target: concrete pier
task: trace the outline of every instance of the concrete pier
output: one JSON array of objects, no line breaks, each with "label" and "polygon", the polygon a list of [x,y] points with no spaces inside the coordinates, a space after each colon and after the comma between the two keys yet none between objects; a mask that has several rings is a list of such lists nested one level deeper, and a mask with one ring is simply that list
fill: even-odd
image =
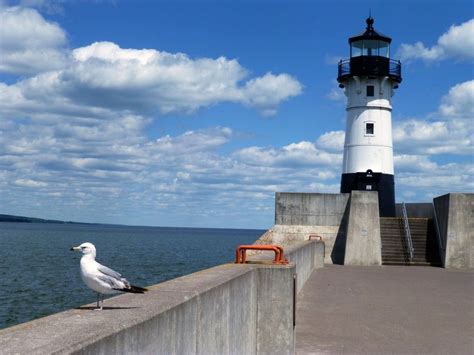
[{"label": "concrete pier", "polygon": [[294,337],[294,323],[296,287],[302,288],[314,269],[323,266],[324,252],[324,242],[308,241],[284,250],[290,263],[286,265],[272,265],[273,255],[264,254],[248,257],[259,263],[245,264],[225,264],[149,287],[149,292],[142,295],[127,294],[107,299],[103,311],[94,311],[94,304],[88,305],[11,327],[0,331],[0,353],[5,354],[204,354],[293,354],[295,346]]},{"label": "concrete pier", "polygon": [[326,267],[312,274],[300,293],[298,298],[296,320],[296,351],[297,355],[308,354],[472,354],[474,350],[474,270],[452,270],[430,267],[381,266],[377,267],[327,265]]}]

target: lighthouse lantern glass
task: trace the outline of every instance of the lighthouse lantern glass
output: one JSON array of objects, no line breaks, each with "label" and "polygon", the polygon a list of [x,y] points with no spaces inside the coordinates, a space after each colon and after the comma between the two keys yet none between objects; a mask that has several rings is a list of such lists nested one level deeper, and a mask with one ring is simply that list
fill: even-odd
[{"label": "lighthouse lantern glass", "polygon": [[388,42],[382,41],[378,41],[378,48],[379,54],[377,55],[384,57],[389,58],[390,54],[390,46]]},{"label": "lighthouse lantern glass", "polygon": [[363,54],[363,42],[365,41],[359,40],[361,41],[356,41],[351,44],[351,57],[355,57],[362,56]]},{"label": "lighthouse lantern glass", "polygon": [[351,43],[351,57],[368,56],[376,56],[389,57],[389,42],[384,41],[380,40],[358,40],[360,41],[355,41]]}]

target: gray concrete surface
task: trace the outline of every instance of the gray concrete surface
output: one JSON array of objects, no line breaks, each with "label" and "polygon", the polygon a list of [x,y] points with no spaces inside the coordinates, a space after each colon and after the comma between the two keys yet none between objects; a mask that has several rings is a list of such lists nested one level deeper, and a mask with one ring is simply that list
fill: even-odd
[{"label": "gray concrete surface", "polygon": [[334,243],[339,232],[340,226],[314,226],[292,225],[275,225],[271,229],[267,230],[255,243],[258,244],[276,244],[285,247],[295,245],[304,241],[308,241],[310,235],[316,235],[321,236],[324,241],[325,247],[325,257],[324,262],[329,264],[333,262],[331,256],[333,249]]},{"label": "gray concrete surface", "polygon": [[345,246],[344,259],[344,265],[381,265],[381,244],[378,193],[375,191],[351,191],[350,206]]},{"label": "gray concrete surface", "polygon": [[[433,218],[433,207],[432,203],[406,203],[405,206],[406,206],[407,214],[409,218]],[[402,207],[402,203],[396,203],[396,217],[403,217]]]},{"label": "gray concrete surface", "polygon": [[347,217],[349,194],[302,193],[291,193],[277,192],[275,198],[275,225],[259,238],[257,243],[264,244],[277,244],[283,246],[290,246],[302,241],[306,241],[310,235],[317,235],[322,237],[325,243],[325,263],[333,263],[333,247],[336,239],[341,237],[345,232],[345,228],[346,224],[344,218]]},{"label": "gray concrete surface", "polygon": [[[287,287],[290,285],[294,285],[295,273],[294,263],[292,268],[288,267],[272,267],[260,268],[257,275],[259,287],[257,293],[257,354],[294,354],[295,349],[294,332],[293,326],[294,322],[294,298],[296,294],[294,287]],[[244,352],[232,352],[235,354],[247,354]],[[224,352],[217,352],[214,354],[227,354]],[[246,338],[239,339],[245,343]],[[275,336],[276,332],[280,336]]]},{"label": "gray concrete surface", "polygon": [[339,226],[341,222],[350,194],[307,193],[291,193],[277,192],[275,198],[275,224],[292,225],[300,225]]},{"label": "gray concrete surface", "polygon": [[474,194],[462,193],[450,193],[434,199],[434,203],[438,220],[442,243],[441,250],[441,256],[444,267],[449,268],[474,268]]},{"label": "gray concrete surface", "polygon": [[[299,292],[312,273],[314,269],[324,268],[325,243],[322,241],[313,240],[309,241],[295,242],[293,245],[284,247],[284,257],[296,265],[296,272],[298,280],[297,285],[297,292]],[[257,260],[267,260],[275,254],[273,252],[265,251],[248,251],[249,259],[250,261]],[[274,244],[276,243],[262,243],[264,244]],[[262,244],[260,243],[254,243],[257,244]]]},{"label": "gray concrete surface", "polygon": [[321,265],[314,258],[323,258],[324,251],[318,242],[305,242],[286,250],[288,257],[297,261],[300,265],[269,265],[270,255],[257,255],[256,258],[267,263],[241,265],[226,264],[148,287],[150,291],[143,295],[123,295],[106,299],[104,311],[95,311],[92,304],[0,330],[0,353],[9,354],[208,354],[292,354],[294,349],[293,315],[294,276],[298,271],[309,277],[313,265]]},{"label": "gray concrete surface", "polygon": [[459,270],[428,267],[383,266],[374,267],[329,265],[311,275],[298,297],[296,320],[296,354],[303,354],[470,354],[474,353],[474,270]]}]

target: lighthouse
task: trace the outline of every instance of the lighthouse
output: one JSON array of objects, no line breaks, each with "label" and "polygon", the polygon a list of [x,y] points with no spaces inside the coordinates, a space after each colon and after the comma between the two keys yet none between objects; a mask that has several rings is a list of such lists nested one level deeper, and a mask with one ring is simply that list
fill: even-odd
[{"label": "lighthouse", "polygon": [[380,217],[395,216],[395,195],[392,132],[391,116],[392,106],[391,99],[401,80],[401,62],[390,58],[390,48],[391,38],[376,31],[373,26],[375,20],[370,16],[366,19],[367,26],[364,32],[349,38],[350,52],[350,58],[339,62],[337,79],[347,98],[347,112],[341,184],[340,193],[349,193],[354,190],[378,191]]}]

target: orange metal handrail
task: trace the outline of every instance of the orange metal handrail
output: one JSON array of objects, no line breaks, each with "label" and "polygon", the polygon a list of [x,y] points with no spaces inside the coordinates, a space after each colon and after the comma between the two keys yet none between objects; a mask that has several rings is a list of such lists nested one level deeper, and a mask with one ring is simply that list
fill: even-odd
[{"label": "orange metal handrail", "polygon": [[235,263],[246,263],[247,259],[246,250],[253,250],[274,251],[275,253],[275,258],[273,261],[274,264],[288,264],[288,260],[284,258],[284,252],[282,247],[277,245],[239,245],[236,250],[236,258]]}]

